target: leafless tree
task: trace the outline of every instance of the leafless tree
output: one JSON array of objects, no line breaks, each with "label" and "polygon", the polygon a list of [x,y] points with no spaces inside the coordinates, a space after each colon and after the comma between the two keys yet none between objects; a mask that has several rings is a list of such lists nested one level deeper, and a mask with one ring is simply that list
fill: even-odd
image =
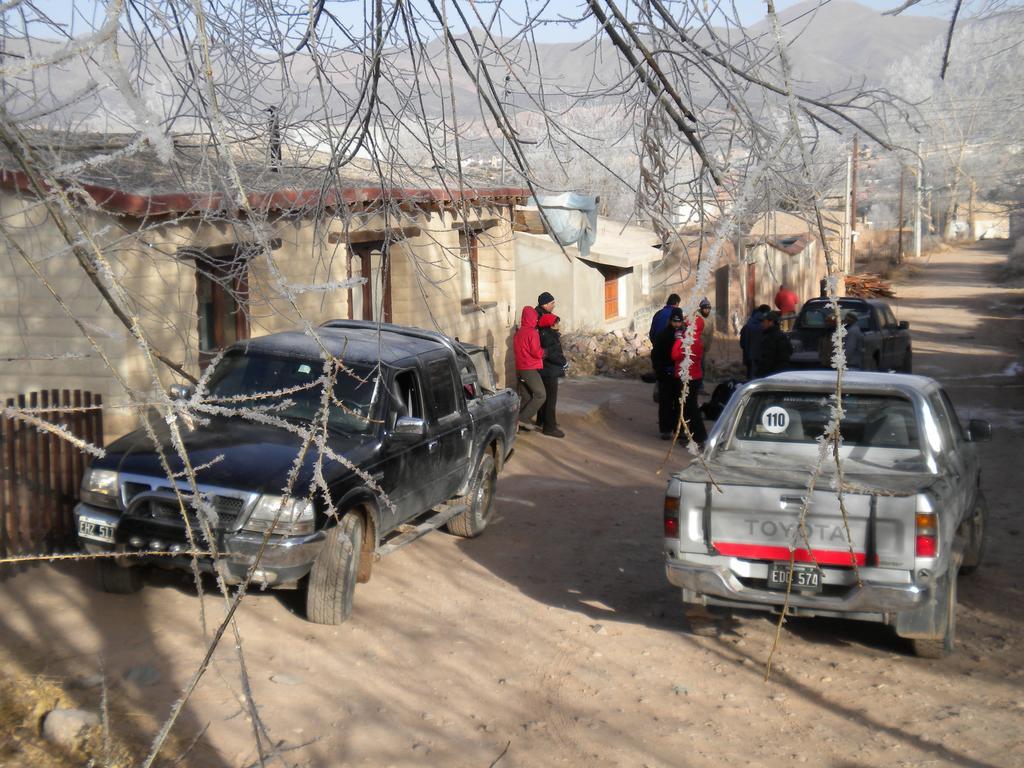
[{"label": "leafless tree", "polygon": [[[249,203],[246,169],[261,165],[273,170],[259,177],[261,194],[311,182],[324,193],[295,212],[316,216],[328,195],[361,180],[386,190],[409,181],[458,191],[479,178],[470,159],[497,156],[511,182],[535,194],[569,188],[600,193],[614,214],[650,224],[668,245],[678,237],[672,216],[681,205],[699,209],[711,198],[727,215],[706,219],[711,245],[690,268],[696,287],[684,302],[690,312],[708,288],[722,241],[771,203],[803,211],[822,228],[820,210],[842,174],[841,137],[855,130],[886,148],[893,147],[887,119],[907,110],[889,90],[856,86],[828,94],[812,91],[791,79],[781,25],[769,1],[773,32],[757,38],[744,29],[732,4],[645,0],[627,5],[615,0],[585,0],[574,18],[555,17],[544,3],[376,0],[364,4],[257,0],[74,0],[59,19],[33,0],[11,0],[0,5],[0,135],[8,168],[24,173],[34,197],[24,205],[53,220],[65,238],[66,250],[145,354],[153,388],[141,393],[123,382],[125,397],[141,415],[152,406],[172,425],[218,411],[201,393],[186,403],[170,399],[157,385],[165,367],[194,380],[197,362],[170,360],[138,320],[162,310],[131,285],[118,261],[118,246],[144,238],[147,228],[98,232],[90,224],[85,184],[121,159],[144,154],[184,173],[198,195],[218,195],[235,204],[202,214],[242,233],[268,263],[269,283],[248,288],[274,297],[315,337],[314,321],[299,310],[298,295],[317,286],[288,285],[267,241],[267,212]],[[232,633],[261,764],[273,752],[246,683],[243,640],[232,618],[249,584],[233,591],[220,584],[225,610],[210,633],[205,656],[144,761],[151,765],[225,633]],[[552,23],[592,32],[566,62],[552,62],[535,40],[539,28]],[[62,146],[83,131],[129,133],[130,141],[70,158]],[[3,241],[30,268],[54,254],[40,254],[8,223],[0,222]],[[322,423],[299,433],[303,450],[329,455]],[[838,407],[810,481],[812,487],[838,437]],[[344,362],[326,354],[324,394],[344,371]],[[99,356],[104,347],[87,321],[72,318]],[[383,195],[382,210],[398,217],[400,202]],[[286,424],[254,409],[243,416]],[[175,436],[173,450],[188,466],[181,440]],[[840,274],[829,254],[833,290]],[[191,159],[187,168],[170,162],[181,154]],[[172,256],[154,249],[153,262]],[[188,471],[196,499],[195,472]]]}]

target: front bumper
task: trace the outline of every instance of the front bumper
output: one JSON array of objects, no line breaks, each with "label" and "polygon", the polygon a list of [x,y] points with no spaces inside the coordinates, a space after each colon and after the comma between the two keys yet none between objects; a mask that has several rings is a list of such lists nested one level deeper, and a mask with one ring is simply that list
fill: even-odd
[{"label": "front bumper", "polygon": [[[854,614],[878,616],[921,608],[929,602],[932,590],[931,585],[909,584],[890,584],[865,582],[862,586],[853,585],[841,596],[802,593],[795,591],[790,593],[788,603],[789,609],[807,609],[803,613],[841,615]],[[666,561],[666,575],[670,583],[697,596],[704,596],[714,603],[739,604],[753,608],[772,609],[781,608],[786,599],[784,591],[754,588],[744,585],[728,566],[691,563],[679,560]]]},{"label": "front bumper", "polygon": [[[210,557],[198,557],[199,568],[204,572],[219,573],[228,584],[237,584],[244,580],[250,568],[254,566],[253,583],[269,586],[292,586],[299,579],[307,575],[327,538],[323,530],[301,536],[272,536],[259,557],[264,534],[252,532],[237,531],[223,533],[220,538],[217,561]],[[129,555],[133,552],[152,550],[167,550],[167,556],[143,556],[122,558],[122,565],[147,564],[173,569],[192,570],[192,558],[186,554],[175,555],[176,548],[185,553],[188,548],[179,543],[168,546],[158,535],[135,537],[143,539],[140,546],[134,545],[117,534],[122,515],[79,502],[74,511],[76,530],[79,530],[79,518],[84,515],[91,520],[109,526],[114,533],[112,542],[93,539],[79,535],[80,546],[89,553],[115,552]]]}]

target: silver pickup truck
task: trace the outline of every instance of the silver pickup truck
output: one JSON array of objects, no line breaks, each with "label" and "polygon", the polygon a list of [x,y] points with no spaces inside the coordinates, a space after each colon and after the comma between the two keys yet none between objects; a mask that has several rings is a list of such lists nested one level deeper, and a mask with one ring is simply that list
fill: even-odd
[{"label": "silver pickup truck", "polygon": [[[837,491],[839,483],[831,448],[819,442],[833,413],[836,372],[787,372],[749,383],[734,394],[708,439],[704,454],[707,470],[697,461],[670,479],[663,508],[667,580],[681,588],[684,603],[767,610],[801,616],[821,615],[880,622],[893,626],[898,636],[911,639],[916,655],[932,658],[944,657],[954,646],[957,574],[973,571],[981,563],[986,513],[975,441],[990,438],[990,425],[973,419],[964,431],[944,390],[930,378],[901,374],[847,373],[842,380],[841,458],[844,518]],[[810,481],[821,450],[828,450],[812,491]]]}]

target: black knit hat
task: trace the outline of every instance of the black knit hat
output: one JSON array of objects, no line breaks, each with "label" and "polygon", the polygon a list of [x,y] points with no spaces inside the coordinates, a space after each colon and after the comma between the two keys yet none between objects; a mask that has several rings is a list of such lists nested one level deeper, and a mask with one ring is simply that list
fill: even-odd
[{"label": "black knit hat", "polygon": [[670,310],[669,321],[676,319],[683,320],[684,316],[683,310],[679,307],[674,307]]},{"label": "black knit hat", "polygon": [[537,301],[538,306],[542,306],[555,301],[555,299],[551,293],[545,291],[539,294]]}]

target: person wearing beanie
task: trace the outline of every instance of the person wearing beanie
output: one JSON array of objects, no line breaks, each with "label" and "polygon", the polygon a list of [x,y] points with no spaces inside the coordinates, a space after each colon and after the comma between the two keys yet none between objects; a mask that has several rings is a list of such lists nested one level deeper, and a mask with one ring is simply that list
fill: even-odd
[{"label": "person wearing beanie", "polygon": [[555,299],[551,293],[545,291],[538,295],[537,304],[538,310],[543,310],[543,313],[551,313],[554,307]]},{"label": "person wearing beanie", "polygon": [[703,352],[701,360],[702,375],[701,390],[703,390],[703,377],[706,370],[706,364],[714,339],[714,321],[711,317],[712,309],[712,305],[708,298],[704,296],[699,303],[698,308],[699,315],[703,323],[703,327],[701,333],[701,339],[703,346]]},{"label": "person wearing beanie", "polygon": [[526,306],[522,309],[520,326],[513,338],[513,347],[517,376],[522,389],[519,427],[527,432],[535,429],[533,421],[546,399],[544,384],[540,372],[543,367],[543,354],[538,329],[538,311],[532,307]]},{"label": "person wearing beanie", "polygon": [[543,367],[540,373],[545,389],[546,400],[537,415],[537,424],[541,427],[545,435],[561,438],[566,435],[558,426],[556,413],[559,378],[564,376],[568,365],[561,343],[559,328],[559,317],[551,312],[540,316],[538,330],[543,351]]},{"label": "person wearing beanie", "polygon": [[667,326],[657,334],[652,350],[651,359],[657,377],[658,393],[658,417],[659,433],[663,439],[671,439],[679,420],[680,412],[681,380],[675,376],[675,364],[672,359],[672,350],[679,335],[682,331],[684,319],[682,309],[677,306],[671,308],[667,320]]}]

